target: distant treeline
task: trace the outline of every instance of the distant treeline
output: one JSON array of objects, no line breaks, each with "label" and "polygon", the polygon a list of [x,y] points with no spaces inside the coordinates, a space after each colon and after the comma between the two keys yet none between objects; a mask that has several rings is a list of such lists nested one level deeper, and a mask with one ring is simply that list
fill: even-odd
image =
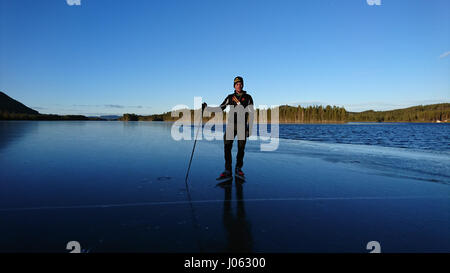
[{"label": "distant treeline", "polygon": [[[285,105],[279,107],[279,123],[333,123],[356,122],[450,122],[450,103],[443,103],[430,105],[409,107],[409,108],[386,111],[375,111],[371,110],[362,112],[347,112],[344,107],[330,106],[313,106],[305,107],[297,106],[297,107]],[[87,117],[83,115],[66,115],[44,114],[11,113],[0,110],[0,120],[106,120],[99,117]],[[170,111],[162,114],[146,115],[139,115],[130,113],[122,114],[124,115],[116,120],[124,121],[177,121],[182,115],[173,118]],[[271,122],[271,108],[267,112],[267,122]],[[191,110],[191,119],[193,122],[194,116],[194,110]],[[206,117],[202,119],[205,122],[212,118]],[[226,119],[226,112],[223,118]],[[258,116],[260,110],[257,109]]]},{"label": "distant treeline", "polygon": [[[342,107],[326,105],[325,107],[321,106],[297,107],[285,105],[279,107],[279,123],[332,123],[355,122],[432,122],[441,121],[446,122],[450,120],[450,103],[437,104],[421,106],[417,106],[401,109],[386,111],[380,111],[348,112]],[[122,116],[119,120],[128,121],[175,121],[181,117],[172,117],[170,112],[165,113],[153,115],[145,115],[145,116],[127,113]],[[271,122],[271,110],[269,109],[267,114],[268,122]],[[191,121],[194,117],[193,110],[191,110]],[[205,121],[211,118],[204,118]],[[226,114],[224,114],[224,119],[226,118]],[[259,113],[259,109],[256,111]]]},{"label": "distant treeline", "polygon": [[87,117],[83,115],[67,115],[45,114],[36,114],[16,113],[12,113],[1,111],[0,112],[0,120],[105,120],[100,118],[94,117]]},{"label": "distant treeline", "polygon": [[[343,107],[332,106],[328,105],[324,107],[322,106],[313,106],[305,107],[298,106],[296,107],[284,105],[279,107],[279,119],[280,123],[335,123],[346,122],[347,112]],[[268,120],[270,121],[271,114],[269,109],[268,114]]]},{"label": "distant treeline", "polygon": [[[346,114],[347,113],[345,109],[341,107],[331,106],[321,107],[323,106],[311,106],[306,108],[300,107],[294,107],[285,105],[279,107],[279,117],[280,123],[293,123],[332,122],[345,122]],[[127,113],[122,116],[119,120],[128,121],[177,121],[182,115],[181,113],[179,117],[172,117],[170,111],[162,114],[150,115],[145,116]],[[267,109],[267,121],[271,122],[271,109]],[[194,116],[194,110],[191,110],[191,119],[193,122]],[[202,118],[205,122],[213,117]],[[257,115],[259,115],[260,110],[256,108]],[[223,118],[225,121],[226,117],[226,113],[224,113]]]}]

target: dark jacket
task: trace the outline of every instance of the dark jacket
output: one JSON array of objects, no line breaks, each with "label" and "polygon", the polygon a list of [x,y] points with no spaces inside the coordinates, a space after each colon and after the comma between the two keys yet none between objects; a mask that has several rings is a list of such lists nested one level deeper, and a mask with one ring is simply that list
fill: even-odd
[{"label": "dark jacket", "polygon": [[[236,91],[228,95],[221,104],[217,107],[209,107],[211,106],[206,107],[206,111],[215,112],[222,110],[223,111],[229,105],[234,107],[239,104],[243,106],[247,110],[254,115],[253,101],[252,97],[245,91],[243,89],[241,97],[237,95]],[[247,133],[250,128],[250,131],[252,126],[253,120],[248,120],[249,114],[247,111],[245,114],[245,121]],[[233,122],[235,126],[234,127],[236,130],[237,126],[237,113],[235,112],[233,116],[228,115],[228,123]],[[230,119],[233,118],[233,120]]]},{"label": "dark jacket", "polygon": [[[245,91],[240,92],[243,94],[241,96],[235,95],[237,94],[235,90],[233,93],[228,95],[220,105],[220,107],[223,111],[225,109],[227,105],[231,105],[235,106],[239,104],[238,103],[242,105],[244,108],[248,106],[249,105],[253,105],[253,100],[251,96]],[[234,97],[237,99],[236,100],[232,98]]]},{"label": "dark jacket", "polygon": [[[243,90],[241,95],[239,97],[236,92],[236,91],[228,95],[220,105],[219,107],[223,110],[227,107],[227,105],[233,106],[242,105],[245,109],[246,107],[251,105],[250,111],[253,115],[254,113],[253,104],[253,100],[251,96],[247,92]],[[245,124],[246,132],[247,136],[251,131],[252,123],[253,119],[249,121],[249,114],[247,111],[245,114]],[[228,118],[228,122],[233,122],[234,124],[234,130],[238,129],[237,128],[237,113],[235,112],[233,116],[229,115]],[[233,118],[233,120],[229,119]]]}]

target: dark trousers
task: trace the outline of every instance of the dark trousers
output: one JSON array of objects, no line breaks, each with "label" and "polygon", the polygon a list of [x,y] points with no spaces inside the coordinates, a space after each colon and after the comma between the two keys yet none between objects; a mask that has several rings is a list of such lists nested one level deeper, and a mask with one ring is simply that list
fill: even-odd
[{"label": "dark trousers", "polygon": [[[229,171],[233,170],[232,169],[232,153],[231,153],[234,140],[237,134],[237,132],[235,129],[233,139],[229,140],[226,139],[226,132],[224,135],[224,147],[225,165],[225,169]],[[244,153],[246,141],[246,137],[244,140],[237,140],[238,144],[238,151],[237,155],[236,168],[242,168],[243,164]]]}]

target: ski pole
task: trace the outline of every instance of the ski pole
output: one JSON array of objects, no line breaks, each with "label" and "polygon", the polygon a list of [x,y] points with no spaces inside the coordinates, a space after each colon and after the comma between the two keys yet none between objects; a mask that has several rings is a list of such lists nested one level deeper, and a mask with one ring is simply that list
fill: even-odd
[{"label": "ski pole", "polygon": [[[191,165],[191,164],[193,157],[196,145],[197,139],[198,134],[200,130],[200,128],[198,128],[197,131],[194,141],[194,143],[190,158],[189,164],[186,175],[185,179],[185,183],[187,183],[187,181]],[[200,119],[200,121],[199,123],[201,127],[201,122],[203,114],[203,105],[202,108]],[[195,127],[195,122],[194,124],[194,129]]]},{"label": "ski pole", "polygon": [[[200,228],[198,222],[192,202],[190,194],[189,187],[187,182],[188,176],[190,169],[193,156],[195,149],[198,133],[201,129],[199,127],[194,140],[194,143],[189,163],[188,169],[186,175],[185,181],[186,191],[188,199],[190,205],[192,221],[194,228],[196,232],[196,236],[197,242],[200,252],[203,252],[202,239],[201,241],[200,232]],[[202,113],[200,118],[200,122],[202,119],[203,113],[203,106],[202,109]],[[201,122],[200,123],[200,127],[201,126]],[[194,123],[194,127],[195,129],[195,125]]]}]

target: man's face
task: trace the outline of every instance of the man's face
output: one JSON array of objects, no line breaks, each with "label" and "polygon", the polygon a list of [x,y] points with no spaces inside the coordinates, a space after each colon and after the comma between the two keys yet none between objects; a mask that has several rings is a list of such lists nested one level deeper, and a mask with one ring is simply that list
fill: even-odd
[{"label": "man's face", "polygon": [[236,83],[234,87],[235,87],[235,89],[239,94],[242,90],[243,86],[241,82],[237,82],[239,83]]}]

